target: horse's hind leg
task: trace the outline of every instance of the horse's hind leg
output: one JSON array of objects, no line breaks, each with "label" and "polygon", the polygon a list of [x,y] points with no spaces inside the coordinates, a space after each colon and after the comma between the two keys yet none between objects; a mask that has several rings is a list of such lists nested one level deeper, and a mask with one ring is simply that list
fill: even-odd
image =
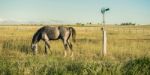
[{"label": "horse's hind leg", "polygon": [[73,52],[72,45],[71,41],[70,43],[68,39],[67,41],[67,45],[68,43],[71,53],[71,57],[73,57]]},{"label": "horse's hind leg", "polygon": [[67,39],[67,43],[70,49],[72,50],[72,43],[68,40]]},{"label": "horse's hind leg", "polygon": [[64,44],[65,49],[64,53],[64,57],[68,56],[67,55],[67,51],[68,49],[67,44]]},{"label": "horse's hind leg", "polygon": [[62,39],[63,41],[64,46],[65,50],[64,53],[64,57],[68,56],[67,55],[68,45],[66,40]]}]

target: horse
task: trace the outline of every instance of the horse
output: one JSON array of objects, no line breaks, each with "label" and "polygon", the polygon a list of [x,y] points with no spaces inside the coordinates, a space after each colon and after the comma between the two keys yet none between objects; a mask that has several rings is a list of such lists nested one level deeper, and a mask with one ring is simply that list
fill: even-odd
[{"label": "horse", "polygon": [[[31,47],[32,49],[33,55],[37,54],[37,49],[38,51],[37,47],[37,43],[41,40],[43,40],[45,43],[45,54],[48,54],[47,48],[47,46],[50,51],[50,46],[49,41],[52,40],[57,40],[61,39],[63,43],[65,49],[64,53],[64,57],[66,57],[68,48],[68,46],[71,52],[71,57],[73,56],[73,52],[72,47],[73,47],[71,42],[69,40],[72,35],[72,41],[75,42],[76,32],[76,30],[72,27],[57,26],[44,26],[39,29],[37,31],[33,36],[32,41]],[[51,52],[52,54],[52,51]]]}]

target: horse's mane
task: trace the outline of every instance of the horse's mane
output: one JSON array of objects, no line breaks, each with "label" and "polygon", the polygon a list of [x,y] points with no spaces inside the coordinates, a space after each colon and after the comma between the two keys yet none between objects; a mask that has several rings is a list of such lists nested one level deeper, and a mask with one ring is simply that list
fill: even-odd
[{"label": "horse's mane", "polygon": [[37,32],[33,35],[32,42],[32,43],[36,43],[36,42],[40,41],[40,40],[42,36],[41,35],[42,30],[43,31],[46,26],[43,27],[37,30]]}]

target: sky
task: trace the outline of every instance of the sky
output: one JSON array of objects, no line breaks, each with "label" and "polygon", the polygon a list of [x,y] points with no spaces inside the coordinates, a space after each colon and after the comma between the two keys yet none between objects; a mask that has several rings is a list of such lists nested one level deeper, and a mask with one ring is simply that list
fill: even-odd
[{"label": "sky", "polygon": [[106,23],[111,24],[118,24],[126,22],[130,22],[138,24],[150,24],[150,0],[0,0],[0,23],[40,23],[59,24],[65,24],[82,23],[86,23],[90,22],[95,23],[102,23],[102,19],[101,8],[105,7],[106,8],[110,8],[110,11],[107,11],[105,15],[106,15]]}]

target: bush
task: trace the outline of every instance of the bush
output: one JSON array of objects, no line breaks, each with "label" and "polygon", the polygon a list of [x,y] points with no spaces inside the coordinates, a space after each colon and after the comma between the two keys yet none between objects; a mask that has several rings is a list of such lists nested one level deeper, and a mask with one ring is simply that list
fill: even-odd
[{"label": "bush", "polygon": [[150,58],[146,57],[144,57],[142,58],[136,59],[128,61],[122,68],[122,71],[123,75],[150,75]]}]

